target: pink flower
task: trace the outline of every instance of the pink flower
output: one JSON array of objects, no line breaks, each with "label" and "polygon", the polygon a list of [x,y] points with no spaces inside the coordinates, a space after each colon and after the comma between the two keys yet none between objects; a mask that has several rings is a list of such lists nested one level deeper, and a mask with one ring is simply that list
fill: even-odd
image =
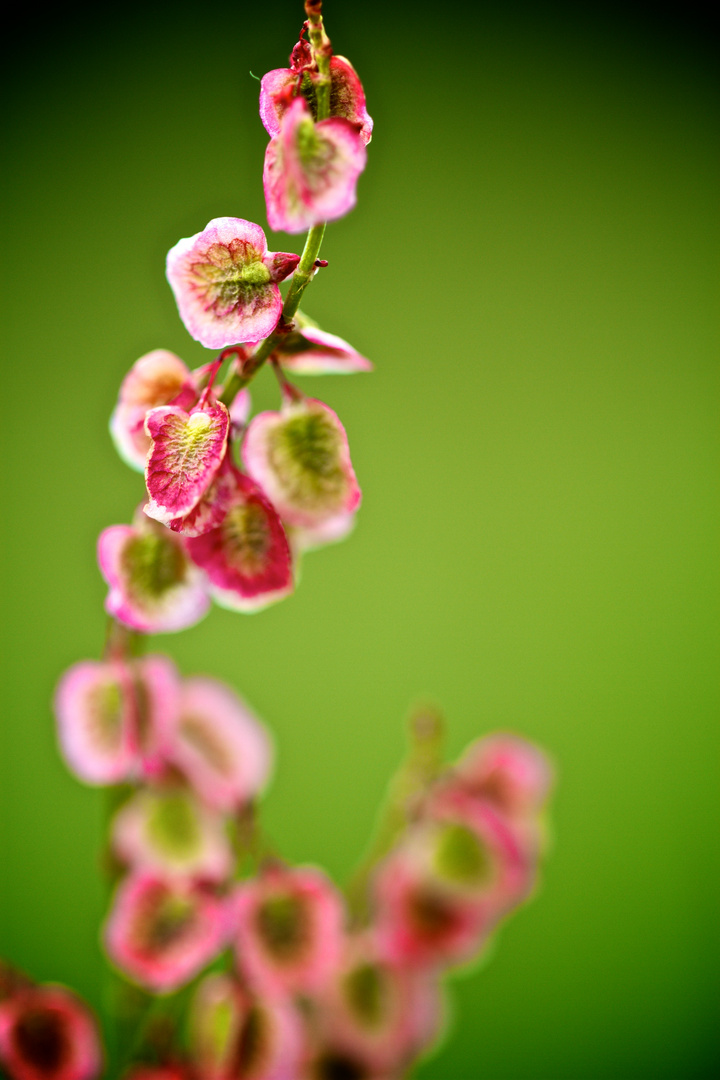
[{"label": "pink flower", "polygon": [[385,955],[392,961],[409,967],[432,968],[467,960],[480,949],[489,931],[489,912],[473,898],[449,891],[423,873],[407,852],[401,849],[387,858],[379,868],[375,878],[376,928]]},{"label": "pink flower", "polygon": [[112,784],[127,778],[135,761],[133,738],[134,701],[129,667],[119,662],[101,662],[89,660],[76,663],[62,675],[56,691],[54,702],[61,751],[69,768],[81,779],[91,784]]},{"label": "pink flower", "polygon": [[137,871],[125,879],[118,888],[104,932],[105,945],[111,960],[129,977],[153,992],[160,993],[172,992],[193,978],[217,953],[224,943],[228,929],[227,912],[224,903],[210,892],[189,880],[163,877],[151,872]]},{"label": "pink flower", "polygon": [[[262,490],[250,477],[242,474],[228,459],[210,496],[214,501],[208,504],[204,523],[218,522],[215,527],[187,540],[186,545],[190,557],[207,575],[211,594],[217,603],[232,610],[250,612],[258,610],[287,596],[294,587],[292,559],[286,533],[275,509]],[[196,519],[191,525],[198,527]]]},{"label": "pink flower", "polygon": [[406,1067],[421,1047],[437,1039],[443,1016],[439,983],[434,975],[389,960],[383,955],[376,936],[370,931],[352,937],[347,941],[340,967],[319,993],[317,999],[317,1022],[325,1042],[360,1056],[376,1069],[394,1073]]},{"label": "pink flower", "polygon": [[188,790],[180,788],[170,788],[162,790],[142,789],[132,796],[117,813],[112,824],[112,843],[118,857],[133,868],[154,870],[165,876],[179,876],[205,880],[222,881],[228,877],[232,868],[233,856],[222,818],[203,807]]},{"label": "pink flower", "polygon": [[110,431],[117,450],[123,460],[134,469],[143,472],[151,441],[144,428],[146,413],[152,408],[172,403],[185,408],[195,403],[197,396],[190,371],[179,357],[166,350],[159,349],[142,356],[132,367],[121,384],[118,402],[110,420]]},{"label": "pink flower", "polygon": [[217,401],[193,408],[188,412],[175,406],[166,406],[150,410],[146,418],[146,431],[152,440],[152,447],[147,459],[145,474],[150,502],[143,508],[146,515],[167,525],[175,519],[188,515],[197,505],[214,480],[225,456],[230,425],[229,409],[221,402]]},{"label": "pink flower", "polygon": [[191,1080],[189,1072],[181,1066],[168,1065],[166,1066],[138,1065],[133,1067],[123,1075],[123,1080]]},{"label": "pink flower", "polygon": [[294,319],[295,330],[284,335],[274,351],[274,355],[283,367],[289,371],[304,375],[341,374],[372,370],[372,364],[341,338],[320,329],[306,316],[298,312]]},{"label": "pink flower", "polygon": [[318,224],[344,216],[355,206],[357,181],[366,164],[365,145],[357,127],[347,120],[337,117],[315,122],[303,98],[296,98],[285,113],[279,134],[271,139],[266,151],[263,178],[268,220],[273,230],[300,233]]},{"label": "pink flower", "polygon": [[[316,95],[313,80],[314,72],[310,70],[274,69],[262,77],[260,92],[260,117],[269,135],[273,137],[280,133],[283,118],[293,99],[295,89],[300,82],[300,92],[307,102],[315,119],[317,115]],[[341,56],[333,56],[330,61],[331,90],[330,95],[330,116],[343,118],[359,128],[360,137],[365,144],[370,142],[374,123],[367,112],[364,91],[360,80],[351,63]]]},{"label": "pink flower", "polygon": [[344,915],[341,897],[333,885],[321,871],[309,867],[293,869],[273,865],[258,877],[239,886],[236,895],[236,955],[239,966],[252,987],[271,996],[316,989],[324,984],[339,963],[341,953]]},{"label": "pink flower", "polygon": [[98,542],[98,560],[101,571],[110,588],[105,604],[106,610],[127,626],[144,633],[172,632],[187,628],[201,619],[207,612],[210,602],[203,576],[187,556],[182,539],[160,525],[139,515],[134,526],[116,525],[103,530]]},{"label": "pink flower", "polygon": [[306,398],[299,401],[286,402],[281,412],[262,412],[254,418],[248,427],[243,446],[243,460],[250,475],[260,483],[280,515],[288,524],[303,528],[314,529],[332,520],[352,514],[359,506],[361,494],[351,462],[346,433],[336,414],[326,405],[314,399]]},{"label": "pink flower", "polygon": [[208,1080],[296,1080],[301,1037],[298,1017],[286,1001],[254,998],[240,988],[236,980],[226,975],[213,974],[205,977],[199,986],[191,1006],[190,1029],[191,1056],[199,1077]]},{"label": "pink flower", "polygon": [[453,772],[452,782],[457,782],[472,796],[492,804],[501,813],[514,818],[537,814],[541,809],[548,795],[552,782],[552,769],[547,757],[540,749],[525,739],[507,733],[497,733],[475,741],[465,750]]},{"label": "pink flower", "polygon": [[81,779],[92,784],[112,784],[142,773],[153,776],[162,770],[163,755],[175,724],[179,695],[179,681],[175,667],[169,659],[161,656],[150,656],[134,661],[83,661],[68,669],[59,681],[54,700],[61,749],[69,768]]},{"label": "pink flower", "polygon": [[167,277],[175,296],[181,317],[190,335],[208,348],[219,349],[239,343],[256,343],[272,333],[282,310],[282,301],[278,284],[293,272],[299,261],[299,255],[268,252],[264,232],[259,226],[240,218],[222,217],[211,220],[203,231],[180,241],[169,252],[167,258]]},{"label": "pink flower", "polygon": [[239,807],[259,793],[267,781],[272,764],[272,748],[268,732],[239,697],[227,686],[211,678],[196,677],[184,680],[176,735],[168,756],[170,761],[179,767],[200,798],[210,807],[220,811],[230,811]]},{"label": "pink flower", "polygon": [[103,1054],[96,1023],[89,1010],[75,995],[62,987],[48,984],[25,989],[0,1003],[0,1064],[4,1066],[12,1080],[92,1080],[100,1075],[103,1067]]}]

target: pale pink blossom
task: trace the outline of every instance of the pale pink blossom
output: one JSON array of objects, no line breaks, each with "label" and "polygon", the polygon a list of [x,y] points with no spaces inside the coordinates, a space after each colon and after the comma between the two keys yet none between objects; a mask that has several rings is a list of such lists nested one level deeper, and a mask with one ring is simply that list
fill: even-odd
[{"label": "pale pink blossom", "polygon": [[263,178],[268,221],[272,230],[299,233],[323,222],[336,219],[348,213],[355,205],[357,181],[366,164],[366,149],[358,128],[346,119],[335,117],[315,122],[303,97],[294,100],[285,114],[278,135],[271,139],[266,151]]},{"label": "pale pink blossom", "polygon": [[98,560],[101,571],[110,588],[105,604],[106,610],[121,622],[133,629],[146,633],[172,632],[184,629],[199,621],[208,611],[210,600],[203,575],[187,556],[182,539],[156,522],[139,515],[135,525],[115,525],[104,530],[98,541]]},{"label": "pale pink blossom", "polygon": [[339,968],[320,990],[316,1000],[317,1026],[325,1041],[358,1055],[376,1069],[394,1072],[406,1067],[419,1050],[437,1038],[443,1021],[442,997],[436,974],[399,963],[384,957],[380,943],[372,929],[352,936],[347,940]]},{"label": "pale pink blossom", "polygon": [[235,897],[236,931],[235,942],[237,962],[249,985],[259,992],[273,996],[317,989],[329,979],[340,961],[343,936],[344,911],[340,894],[323,872],[311,867],[290,868],[274,865],[265,869],[259,876],[239,886]]},{"label": "pale pink blossom", "polygon": [[251,612],[259,610],[287,596],[294,588],[292,555],[285,530],[275,508],[255,481],[240,471],[227,459],[209,498],[206,510],[199,508],[203,516],[198,526],[197,519],[190,519],[193,529],[218,522],[213,528],[203,530],[202,535],[189,536],[185,546],[191,558],[206,574],[211,594],[217,603],[232,610]]},{"label": "pale pink blossom", "polygon": [[289,1002],[279,999],[263,999],[249,995],[232,976],[211,973],[202,980],[193,999],[190,1017],[190,1048],[192,1061],[201,1080],[296,1080],[301,1041],[299,1018]]},{"label": "pale pink blossom", "polygon": [[248,472],[262,487],[284,521],[290,525],[308,529],[316,529],[334,519],[347,519],[359,506],[361,494],[351,462],[346,433],[337,415],[324,403],[312,398],[286,401],[281,412],[268,411],[258,414],[249,424],[243,445],[243,460]]},{"label": "pale pink blossom", "polygon": [[466,792],[479,799],[491,803],[499,812],[513,818],[521,818],[539,813],[547,799],[552,783],[552,768],[545,753],[526,739],[507,733],[496,733],[477,740],[467,747],[453,771],[453,781],[459,783]]},{"label": "pale pink blossom", "polygon": [[448,890],[424,873],[406,851],[400,849],[387,858],[379,867],[374,880],[376,930],[385,955],[392,961],[404,966],[429,969],[466,961],[480,950],[492,927],[491,912],[475,898]]},{"label": "pale pink blossom", "polygon": [[283,368],[294,373],[303,375],[346,374],[362,371],[371,371],[373,365],[342,338],[322,330],[315,323],[299,311],[294,318],[294,330],[284,334],[274,351],[274,355]]},{"label": "pale pink blossom", "polygon": [[119,661],[104,662],[87,660],[75,664],[63,674],[56,689],[54,703],[60,747],[67,764],[75,775],[89,784],[111,784],[120,782],[129,776],[136,759],[133,728],[135,707],[130,667]]},{"label": "pale pink blossom", "polygon": [[97,1025],[89,1009],[77,996],[61,986],[47,984],[25,988],[0,1003],[0,1063],[12,1080],[93,1080],[101,1074],[103,1067],[103,1053]]},{"label": "pale pink blossom", "polygon": [[105,946],[112,962],[130,978],[155,993],[170,993],[189,981],[217,954],[225,942],[228,930],[228,912],[226,903],[201,886],[187,879],[164,877],[150,871],[136,871],[128,876],[117,889],[104,932]]},{"label": "pale pink blossom", "polygon": [[240,807],[258,794],[267,782],[272,764],[272,745],[267,730],[232,689],[219,681],[205,677],[195,677],[183,681],[178,721],[176,732],[168,757],[183,773],[200,798],[210,807],[220,811],[229,811]]},{"label": "pale pink blossom", "polygon": [[[303,65],[304,71],[296,64],[294,69],[273,69],[261,79],[259,115],[269,135],[273,137],[280,133],[283,119],[294,97],[297,87],[311,109],[313,118],[317,118],[316,92],[313,80],[314,72]],[[350,61],[340,56],[332,56],[330,62],[331,89],[330,94],[330,116],[343,118],[358,127],[361,139],[366,145],[371,139],[373,122],[367,111],[364,91],[360,80]]]},{"label": "pale pink blossom", "polygon": [[169,251],[167,258],[167,276],[177,303],[181,317],[190,335],[208,348],[219,349],[239,343],[256,343],[272,333],[283,309],[278,283],[293,273],[300,257],[294,254],[269,252],[264,232],[259,226],[240,218],[222,217],[211,220],[202,232],[181,240]]},{"label": "pale pink blossom", "polygon": [[191,373],[181,359],[167,350],[159,349],[142,356],[132,367],[121,384],[118,400],[110,420],[110,431],[117,450],[123,460],[134,469],[143,472],[151,441],[145,430],[145,417],[150,409],[172,403],[183,408],[191,407],[198,398]]},{"label": "pale pink blossom", "polygon": [[135,793],[117,812],[111,827],[112,844],[118,858],[135,869],[155,870],[163,875],[186,877],[205,880],[222,881],[229,876],[233,863],[233,856],[223,819],[219,815],[208,810],[185,788],[173,787],[156,790],[144,788]]},{"label": "pale pink blossom", "polygon": [[143,510],[148,516],[165,524],[189,514],[197,505],[214,480],[225,456],[230,425],[229,409],[220,401],[209,401],[187,412],[175,406],[166,406],[150,410],[146,418],[146,431],[152,440],[152,447],[148,455],[145,471],[146,484],[150,500]]}]

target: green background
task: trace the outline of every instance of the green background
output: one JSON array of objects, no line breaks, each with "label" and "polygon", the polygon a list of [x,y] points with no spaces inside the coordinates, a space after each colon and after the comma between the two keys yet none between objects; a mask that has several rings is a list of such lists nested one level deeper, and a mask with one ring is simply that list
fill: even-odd
[{"label": "green background", "polygon": [[[297,595],[256,617],[216,610],[192,631],[157,639],[187,673],[205,671],[231,681],[271,726],[280,752],[266,807],[268,827],[290,859],[322,863],[342,880],[365,844],[378,802],[403,746],[403,719],[414,700],[430,697],[445,708],[452,755],[482,731],[510,727],[544,744],[558,765],[553,844],[538,897],[507,924],[486,967],[451,984],[453,1026],[441,1050],[416,1071],[421,1080],[567,1080],[707,1077],[717,1065],[718,923],[717,794],[717,407],[718,97],[708,37],[692,9],[488,5],[366,4],[327,0],[329,35],[362,75],[377,128],[355,213],[330,227],[322,253],[329,261],[303,306],[375,361],[375,374],[302,382],[340,412],[365,496],[356,532],[346,543],[307,555]],[[163,274],[166,249],[219,214],[265,222],[260,170],[267,137],[257,116],[255,75],[285,63],[301,21],[300,3],[218,4],[55,15],[47,26],[26,18],[8,57],[2,241],[5,324],[2,439],[4,612],[2,621],[1,952],[40,979],[65,980],[98,1005],[102,978],[97,933],[104,902],[96,865],[103,799],[68,776],[57,755],[49,702],[59,672],[102,648],[104,587],[93,558],[101,528],[128,520],[143,485],[115,456],[106,428],[120,379],[139,354],[165,346],[195,365],[210,356],[185,333]],[[272,378],[263,371],[254,394],[257,407],[276,407]],[[299,250],[302,238],[268,237],[275,250]]]}]

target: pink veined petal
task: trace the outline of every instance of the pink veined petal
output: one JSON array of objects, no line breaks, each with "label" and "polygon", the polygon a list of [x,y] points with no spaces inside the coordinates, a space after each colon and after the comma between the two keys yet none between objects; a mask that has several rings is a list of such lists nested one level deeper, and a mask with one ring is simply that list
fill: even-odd
[{"label": "pink veined petal", "polygon": [[187,880],[162,877],[153,872],[137,871],[126,877],[117,890],[104,932],[105,945],[112,962],[130,978],[156,993],[170,993],[190,980],[217,954],[227,938],[229,910],[226,904],[210,892]]},{"label": "pink veined petal", "polygon": [[358,126],[361,139],[366,146],[372,139],[373,121],[367,112],[365,94],[360,80],[352,64],[344,57],[338,55],[331,57],[330,66],[331,82],[330,113],[331,117],[341,117]]},{"label": "pink veined petal", "polygon": [[284,336],[275,353],[283,368],[295,373],[304,375],[345,374],[372,370],[373,366],[370,361],[362,356],[340,337],[326,332],[315,326],[301,315],[295,317],[296,330]]},{"label": "pink veined petal", "polygon": [[257,483],[230,464],[229,468],[233,487],[225,501],[226,511],[219,526],[203,535],[187,540],[187,549],[192,559],[207,575],[212,596],[222,607],[250,613],[288,596],[294,586],[292,558],[286,534],[276,511]]},{"label": "pink veined petal", "polygon": [[250,985],[259,992],[272,997],[288,993],[314,990],[325,984],[340,962],[343,937],[344,910],[340,894],[323,872],[311,867],[290,868],[272,867],[263,872],[260,877],[238,886],[235,900],[237,961]]},{"label": "pink veined petal", "polygon": [[303,99],[297,97],[286,113],[280,134],[271,140],[266,151],[263,180],[269,224],[273,230],[299,233],[325,221],[337,219],[351,210],[356,203],[356,182],[366,163],[366,149],[356,126],[341,118],[331,118],[315,124]]},{"label": "pink veined petal", "polygon": [[346,433],[337,415],[325,404],[315,399],[307,399],[285,406],[281,412],[265,412],[254,417],[247,429],[242,452],[247,471],[262,487],[284,521],[293,526],[314,529],[333,519],[353,513],[359,506],[361,494],[351,462]]},{"label": "pink veined petal", "polygon": [[215,477],[225,456],[230,423],[228,410],[222,402],[214,402],[187,412],[176,407],[166,406],[151,410],[146,417],[146,431],[153,441],[145,472],[150,503],[143,509],[147,515],[165,524],[192,511],[205,493]]},{"label": "pink veined petal", "polygon": [[231,688],[213,679],[198,677],[184,680],[177,733],[169,754],[169,760],[180,768],[195,791],[211,807],[224,812],[236,809],[258,794],[267,782],[272,764],[272,745],[267,730]]},{"label": "pink veined petal", "polygon": [[167,276],[175,297],[181,317],[189,333],[206,347],[216,349],[240,343],[257,343],[272,332],[281,313],[282,301],[277,282],[293,271],[299,259],[296,255],[268,253],[264,232],[260,227],[244,219],[226,217],[213,219],[202,232],[181,240],[169,252],[167,258]]},{"label": "pink veined petal", "polygon": [[173,632],[184,629],[198,621],[207,613],[210,601],[202,574],[187,557],[182,539],[150,520],[142,528],[120,525],[105,529],[98,540],[98,562],[102,573],[110,588],[105,604],[106,611],[128,626],[145,633]]},{"label": "pink veined petal", "polygon": [[219,527],[222,523],[235,496],[236,484],[230,451],[228,452],[212,482],[193,509],[186,515],[174,519],[169,522],[169,528],[189,538],[201,536]]},{"label": "pink veined petal", "polygon": [[0,1065],[5,1065],[12,1080],[93,1080],[100,1075],[103,1068],[103,1052],[97,1025],[89,1009],[77,996],[61,986],[46,984],[27,988],[0,1003]]},{"label": "pink veined petal", "polygon": [[68,766],[81,779],[90,784],[117,784],[129,776],[135,761],[133,742],[133,704],[131,675],[127,666],[119,662],[81,661],[65,672],[58,685],[54,702],[60,746]]},{"label": "pink veined petal", "polygon": [[159,349],[142,356],[132,367],[121,384],[117,405],[110,419],[110,431],[117,450],[123,460],[134,469],[143,472],[151,441],[144,428],[145,417],[149,409],[173,403],[184,408],[192,407],[197,398],[190,371],[179,357],[167,350]]}]

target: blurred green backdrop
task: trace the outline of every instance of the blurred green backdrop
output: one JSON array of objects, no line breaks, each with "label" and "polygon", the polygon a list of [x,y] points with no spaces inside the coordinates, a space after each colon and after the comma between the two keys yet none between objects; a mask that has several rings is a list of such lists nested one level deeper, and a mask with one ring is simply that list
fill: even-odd
[{"label": "blurred green backdrop", "polygon": [[[157,640],[189,672],[206,671],[235,683],[275,732],[280,760],[267,805],[269,827],[291,859],[320,861],[342,879],[365,843],[377,804],[403,746],[402,720],[414,699],[429,695],[446,709],[452,754],[481,731],[509,726],[549,747],[559,767],[554,843],[539,897],[508,924],[487,967],[453,985],[454,1030],[440,1051],[417,1071],[421,1080],[548,1080],[698,1078],[713,1075],[718,983],[717,732],[717,407],[718,96],[707,41],[681,12],[488,4],[462,6],[378,5],[327,1],[329,34],[363,76],[376,129],[355,213],[330,228],[323,252],[330,262],[303,305],[325,328],[345,336],[376,362],[376,374],[303,383],[338,410],[347,427],[365,502],[351,540],[306,557],[300,589],[291,600],[252,618],[216,610],[195,630]],[[139,354],[166,346],[194,365],[208,356],[183,330],[163,274],[165,250],[219,214],[265,222],[260,173],[266,137],[257,115],[255,75],[284,64],[302,19],[300,2],[218,3],[55,14],[46,26],[26,19],[8,58],[2,241],[4,245],[3,577],[2,867],[0,952],[42,979],[66,980],[98,1005],[102,972],[96,934],[104,903],[96,868],[102,797],[72,780],[57,758],[49,700],[59,672],[102,647],[104,587],[94,562],[95,537],[106,524],[128,520],[143,485],[116,457],[105,428],[120,379]],[[273,380],[263,372],[254,395],[258,407],[275,407]],[[297,251],[302,238],[270,237],[272,248]]]}]

